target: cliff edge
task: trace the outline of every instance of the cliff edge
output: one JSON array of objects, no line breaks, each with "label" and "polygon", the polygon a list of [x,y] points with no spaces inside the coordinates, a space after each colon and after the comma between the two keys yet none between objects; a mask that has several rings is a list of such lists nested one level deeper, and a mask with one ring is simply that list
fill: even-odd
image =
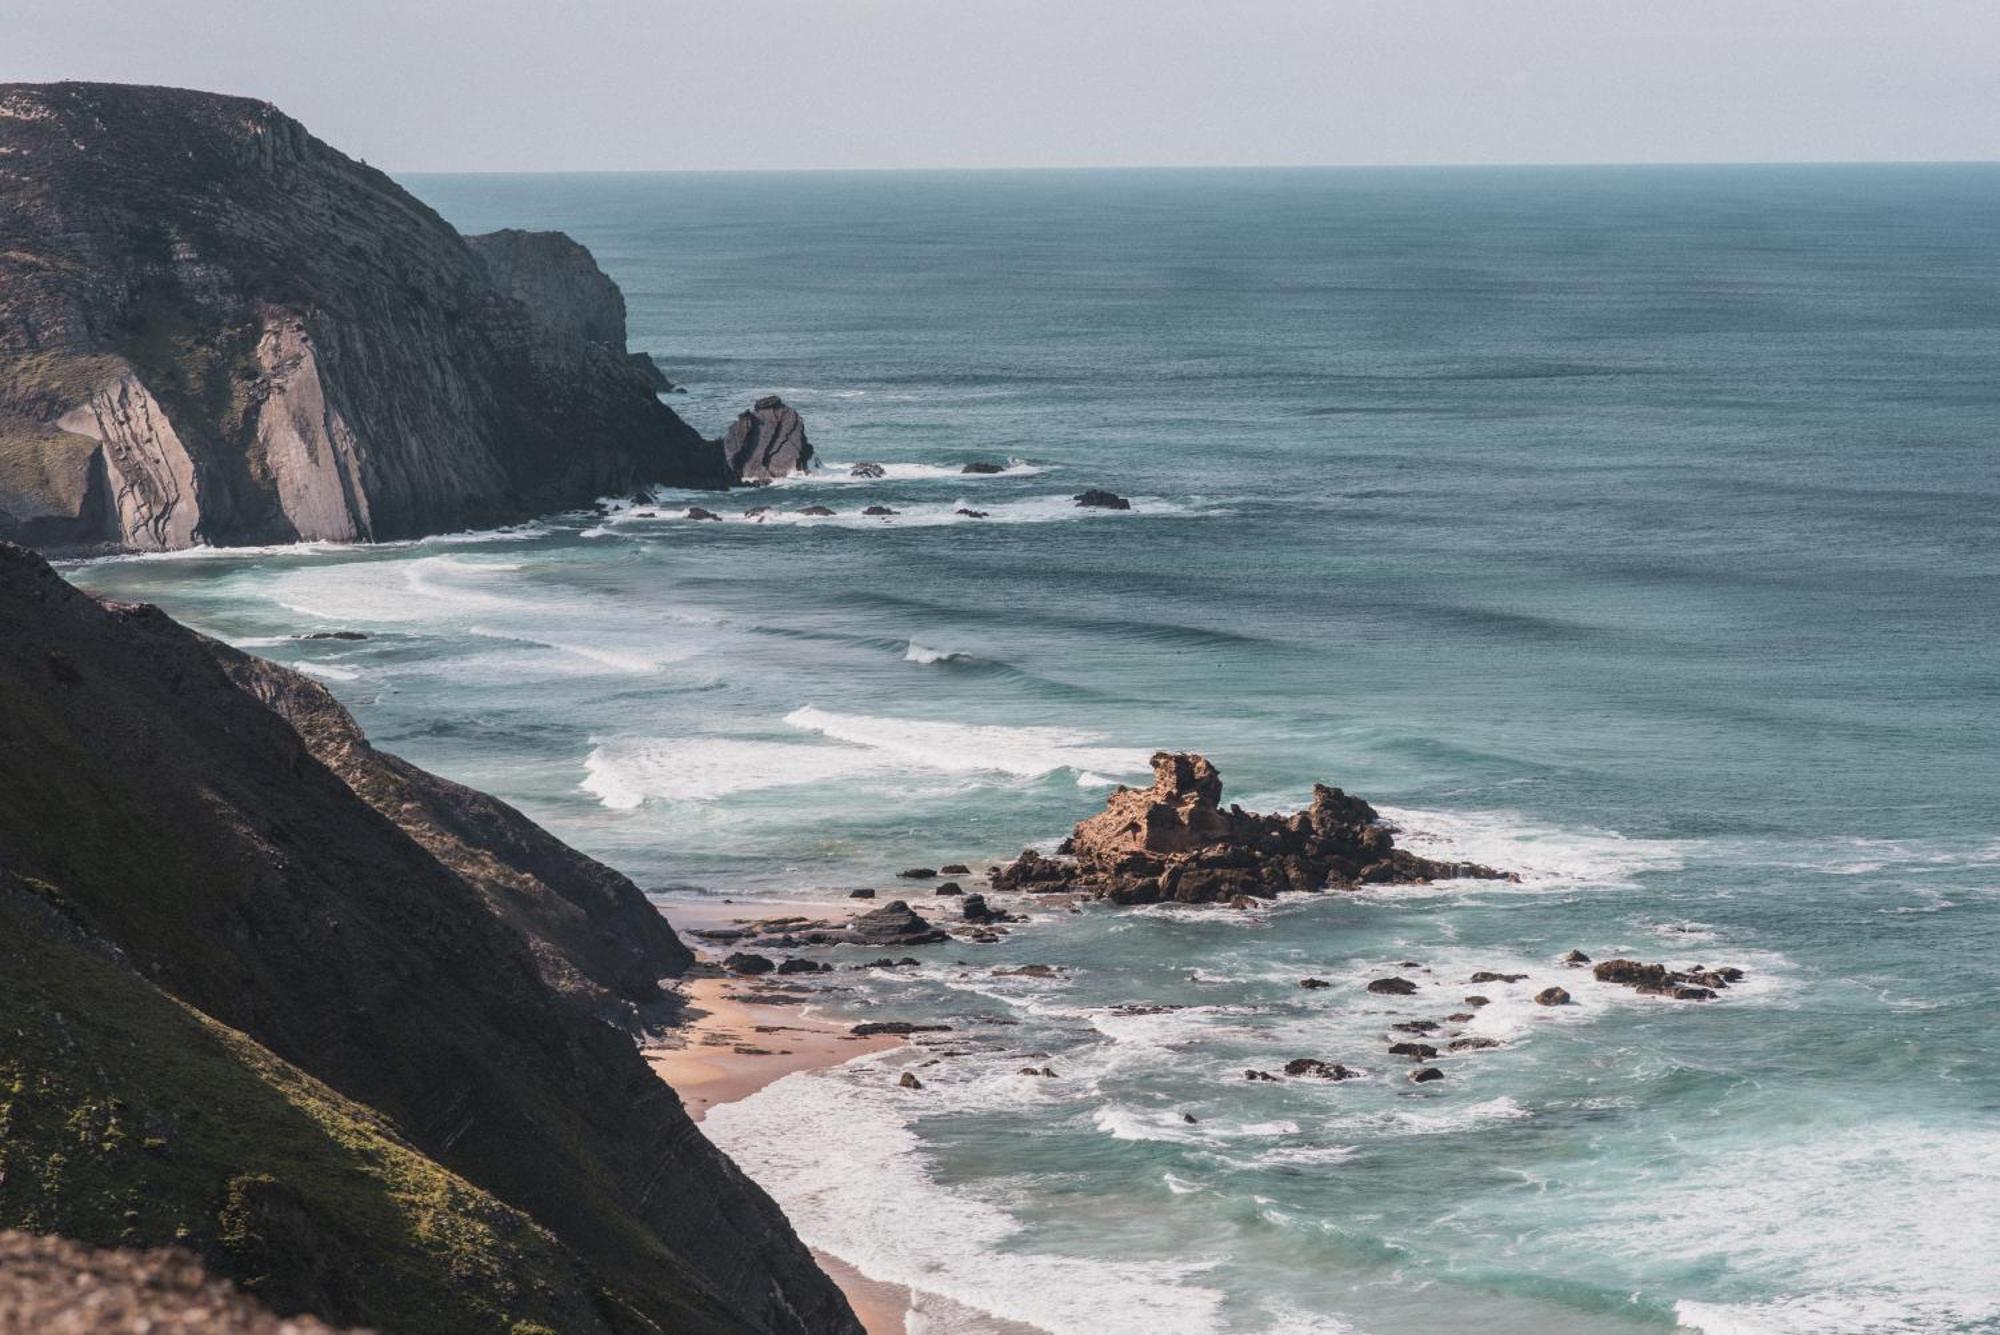
[{"label": "cliff edge", "polygon": [[705,441],[656,397],[658,371],[627,356],[622,298],[580,245],[556,234],[503,233],[471,243],[387,176],[336,151],[266,102],[184,90],[87,83],[0,84],[0,537],[44,547],[169,548],[310,540],[386,540],[511,521],[654,483],[713,486],[728,482],[717,444]]},{"label": "cliff edge", "polygon": [[102,603],[74,589],[32,553],[0,542],[0,1016],[0,1225],[117,1247],[181,1246],[279,1312],[307,1312],[332,1323],[406,1332],[757,1332],[772,1335],[859,1335],[850,1310],[767,1196],[707,1142],[615,1021],[689,958],[632,883],[564,846],[509,807],[373,750],[341,706],[308,679],[191,633],[151,606]]}]

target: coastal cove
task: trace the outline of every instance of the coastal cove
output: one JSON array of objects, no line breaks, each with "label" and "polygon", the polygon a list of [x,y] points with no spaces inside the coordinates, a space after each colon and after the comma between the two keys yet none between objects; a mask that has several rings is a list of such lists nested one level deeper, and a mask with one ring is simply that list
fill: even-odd
[{"label": "coastal cove", "polygon": [[[802,413],[822,469],[754,492],[665,491],[510,526],[394,543],[210,549],[64,565],[87,591],[155,604],[192,627],[317,678],[388,752],[500,798],[632,879],[713,962],[730,950],[689,933],[736,919],[907,903],[951,921],[959,899],[898,871],[965,864],[964,891],[1029,845],[1047,852],[1163,748],[1207,755],[1246,809],[1295,812],[1326,782],[1371,801],[1415,855],[1520,873],[1210,906],[988,894],[1021,921],[992,941],[765,951],[831,962],[713,1032],[799,1024],[834,1034],[804,1064],[729,1100],[681,1085],[706,1134],[772,1195],[807,1244],[913,1296],[909,1331],[1226,1332],[1972,1332],[2000,1319],[2000,1289],[1981,1240],[2000,1234],[2000,1048],[1983,1021],[2000,980],[2000,726],[1992,713],[1996,556],[1992,367],[2000,353],[2000,170],[1946,167],[410,178],[459,231],[562,228],[624,289],[631,341],[688,392],[665,399],[705,439],[772,392]],[[1746,971],[1710,1002],[1651,997],[1562,962],[1566,953]],[[1441,1055],[1442,1080],[1417,1086],[1386,1044],[1425,1020],[1496,1045]],[[840,1032],[880,1020],[952,1026],[878,1048]],[[1285,1076],[1299,1058],[1348,1066],[1357,1080]],[[1101,486],[1132,509],[1080,509],[1071,498]]]}]

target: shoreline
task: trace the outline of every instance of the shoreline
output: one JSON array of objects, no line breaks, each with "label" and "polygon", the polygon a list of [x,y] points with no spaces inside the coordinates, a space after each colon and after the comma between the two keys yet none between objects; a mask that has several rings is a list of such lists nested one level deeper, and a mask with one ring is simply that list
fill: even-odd
[{"label": "shoreline", "polygon": [[[675,1025],[642,1046],[642,1054],[658,1076],[677,1092],[691,1119],[699,1125],[710,1108],[744,1099],[789,1074],[837,1066],[861,1056],[903,1045],[902,1038],[889,1035],[853,1036],[846,1025],[810,1014],[808,1004],[793,994],[773,989],[768,1000],[743,1000],[766,989],[761,980],[720,973],[703,957],[694,970],[673,985],[681,1009]],[[908,1287],[870,1277],[842,1257],[810,1247],[816,1262],[844,1293],[868,1335],[906,1335],[913,1296]],[[670,905],[676,931],[718,926],[768,910],[835,916],[852,910],[852,902],[758,900],[747,903],[687,902]]]}]

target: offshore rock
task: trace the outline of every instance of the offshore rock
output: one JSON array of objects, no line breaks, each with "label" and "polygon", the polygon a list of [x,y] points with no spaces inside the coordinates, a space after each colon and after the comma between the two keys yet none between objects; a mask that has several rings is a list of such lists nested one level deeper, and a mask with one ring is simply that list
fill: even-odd
[{"label": "offshore rock", "polygon": [[776,395],[759,398],[750,410],[743,412],[729,425],[722,442],[725,466],[742,482],[766,482],[810,469],[814,450],[807,438],[801,416]]},{"label": "offshore rock", "polygon": [[1230,902],[1240,896],[1271,899],[1286,890],[1316,892],[1332,886],[1423,882],[1452,878],[1514,879],[1507,873],[1477,864],[1436,862],[1394,847],[1393,834],[1369,804],[1338,789],[1315,784],[1310,808],[1286,817],[1221,807],[1222,781],[1212,763],[1196,754],[1159,752],[1151,758],[1156,780],[1150,789],[1120,788],[1110,796],[1103,812],[1078,824],[1065,847],[1074,860],[1065,864],[1028,851],[1011,866],[994,870],[990,878],[996,890],[1075,890],[1128,905],[1156,902]]},{"label": "offshore rock", "polygon": [[656,483],[722,486],[721,453],[665,406],[625,351],[622,300],[582,247],[560,235],[517,233],[469,241],[382,173],[342,155],[266,102],[175,89],[71,83],[0,85],[0,537],[46,547],[148,550],[303,540],[376,541],[506,523]]},{"label": "offshore rock", "polygon": [[875,945],[911,945],[928,944],[948,939],[947,934],[917,914],[905,901],[895,900],[852,919],[838,939],[854,944]]},{"label": "offshore rock", "polygon": [[1131,510],[1131,502],[1125,498],[1103,489],[1090,489],[1073,497],[1075,505],[1079,508],[1096,508],[1116,510]]},{"label": "offshore rock", "polygon": [[1631,987],[1644,994],[1664,996],[1680,1000],[1700,1001],[1714,999],[1718,992],[1743,979],[1744,971],[1734,966],[1711,970],[1697,966],[1693,969],[1676,971],[1661,963],[1647,964],[1631,959],[1612,959],[1597,964],[1593,972],[1597,980]]},{"label": "offshore rock", "polygon": [[862,479],[880,479],[886,477],[886,470],[883,465],[873,462],[861,462],[853,465],[848,472],[850,477]]}]

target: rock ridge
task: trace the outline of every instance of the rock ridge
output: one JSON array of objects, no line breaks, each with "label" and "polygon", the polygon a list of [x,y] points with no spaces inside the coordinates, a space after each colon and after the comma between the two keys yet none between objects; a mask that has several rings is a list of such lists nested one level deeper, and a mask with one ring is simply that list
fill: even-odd
[{"label": "rock ridge", "polygon": [[268,103],[189,90],[92,83],[0,84],[0,536],[44,547],[162,550],[201,544],[384,540],[507,522],[652,484],[725,485],[720,453],[657,399],[656,370],[627,356],[622,298],[585,249],[561,234],[505,232],[469,241],[385,175],[334,150]]}]

